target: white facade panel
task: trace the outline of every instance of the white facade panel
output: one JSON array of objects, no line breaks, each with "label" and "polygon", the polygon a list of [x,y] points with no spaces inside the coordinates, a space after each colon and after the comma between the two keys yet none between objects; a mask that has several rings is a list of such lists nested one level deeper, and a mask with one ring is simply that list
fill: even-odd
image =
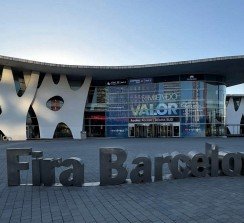
[{"label": "white facade panel", "polygon": [[[77,90],[72,90],[67,80],[66,75],[60,75],[60,79],[57,85],[54,83],[51,74],[46,74],[44,79],[41,85],[37,91],[36,97],[32,106],[36,114],[38,120],[40,133],[40,138],[53,138],[55,130],[58,124],[62,122],[66,124],[70,129],[72,133],[74,139],[80,139],[80,133],[83,129],[83,125],[84,113],[88,91],[90,86],[91,81],[91,77],[86,77],[84,82],[82,86]],[[58,96],[63,97],[64,103],[60,110],[56,111],[50,110],[46,105],[47,101],[54,96]]]},{"label": "white facade panel", "polygon": [[23,95],[19,97],[16,92],[14,80],[12,70],[8,67],[4,67],[0,84],[0,104],[2,112],[0,115],[0,130],[6,135],[4,136],[10,137],[14,140],[21,140],[26,139],[26,118],[28,110],[32,102],[33,102],[37,87],[39,77],[39,73],[33,71],[26,84],[26,89]]},{"label": "white facade panel", "polygon": [[[240,134],[240,127],[242,116],[244,116],[244,97],[241,97],[241,100],[238,108],[236,112],[234,104],[233,96],[231,97],[230,97],[226,110],[226,125],[227,125],[230,132],[230,134]],[[234,127],[235,125],[236,127],[236,128]]]}]

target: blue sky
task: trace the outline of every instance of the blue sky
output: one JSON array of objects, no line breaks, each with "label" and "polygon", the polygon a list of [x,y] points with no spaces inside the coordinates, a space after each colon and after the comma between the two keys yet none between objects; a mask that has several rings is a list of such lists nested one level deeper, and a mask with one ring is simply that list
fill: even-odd
[{"label": "blue sky", "polygon": [[[0,25],[0,54],[10,56],[48,62],[87,65],[124,65],[156,63],[223,56],[244,55],[244,0],[238,0],[161,0],[89,0],[85,1],[63,0],[52,0],[32,1],[27,0],[17,1],[10,0],[1,2]],[[228,89],[228,93],[244,93],[244,84],[236,87]]]}]

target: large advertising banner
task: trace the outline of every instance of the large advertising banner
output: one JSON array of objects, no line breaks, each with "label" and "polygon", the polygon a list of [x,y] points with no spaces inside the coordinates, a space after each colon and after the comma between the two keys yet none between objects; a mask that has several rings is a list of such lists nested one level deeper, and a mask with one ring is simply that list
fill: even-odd
[{"label": "large advertising banner", "polygon": [[135,123],[135,121],[141,120],[141,122],[165,122],[168,120],[164,118],[173,118],[172,121],[179,122],[180,108],[180,95],[179,82],[157,83],[152,83],[152,79],[148,78],[141,79],[133,79],[128,81],[128,85],[123,85],[117,84],[121,82],[114,82],[107,87],[106,102],[107,100],[106,121],[106,136],[111,137],[128,137],[128,123]]},{"label": "large advertising banner", "polygon": [[[128,86],[123,84],[125,83],[120,81],[119,81],[115,81],[108,84],[107,89],[106,99],[107,105],[107,109],[105,113],[106,117],[106,122],[105,120],[106,128],[106,137],[128,137]],[[118,85],[119,86],[114,86],[114,85]]]},{"label": "large advertising banner", "polygon": [[181,101],[180,105],[181,111],[181,136],[184,137],[204,137],[205,135],[205,125],[206,121],[204,101],[204,90],[202,85],[201,82],[197,81],[189,81],[187,82],[182,82],[181,97]]},{"label": "large advertising banner", "polygon": [[204,112],[203,101],[183,101],[180,103],[181,111],[181,123],[185,124],[188,123],[205,123],[205,117]]},{"label": "large advertising banner", "polygon": [[115,126],[106,126],[106,133],[107,137],[119,137],[124,138],[128,137],[128,125],[124,126],[117,125]]},{"label": "large advertising banner", "polygon": [[159,116],[179,116],[179,105],[180,95],[179,90],[171,89],[166,85],[170,83],[162,83],[158,84],[147,84],[147,86],[140,86],[141,91],[132,91],[136,88],[130,86],[129,103],[129,117],[136,117]]},{"label": "large advertising banner", "polygon": [[189,124],[187,125],[181,124],[181,136],[184,137],[205,137],[205,124]]}]

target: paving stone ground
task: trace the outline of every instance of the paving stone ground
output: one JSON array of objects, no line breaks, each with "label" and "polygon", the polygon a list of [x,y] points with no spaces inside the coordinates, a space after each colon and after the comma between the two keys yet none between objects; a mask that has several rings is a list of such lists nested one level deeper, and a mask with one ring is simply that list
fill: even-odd
[{"label": "paving stone ground", "polygon": [[[222,150],[229,151],[244,151],[244,138],[220,138],[168,139],[98,139],[76,140],[46,140],[30,141],[0,142],[0,223],[9,222],[109,222],[141,222],[145,223],[174,222],[184,223],[203,222],[244,222],[244,177],[231,177],[223,176],[219,177],[191,178],[180,180],[169,180],[161,182],[144,184],[125,184],[117,186],[106,186],[84,187],[79,188],[54,186],[55,187],[36,187],[27,185],[14,187],[7,187],[6,164],[6,148],[30,147],[34,150],[42,150],[45,157],[58,157],[67,158],[73,156],[80,157],[85,163],[85,182],[99,182],[99,147],[116,147],[126,149],[128,154],[127,162],[128,168],[132,169],[131,161],[140,154],[146,154],[153,158],[159,154],[176,151],[187,154],[191,150],[204,152],[205,141],[219,145]],[[21,184],[31,183],[31,170],[21,172]],[[57,182],[61,170],[57,170]]]}]

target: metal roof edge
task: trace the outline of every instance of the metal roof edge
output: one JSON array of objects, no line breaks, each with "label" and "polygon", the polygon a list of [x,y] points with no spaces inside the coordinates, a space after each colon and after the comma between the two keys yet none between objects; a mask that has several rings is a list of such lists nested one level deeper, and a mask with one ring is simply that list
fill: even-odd
[{"label": "metal roof edge", "polygon": [[136,65],[132,65],[112,66],[102,66],[82,65],[78,65],[60,64],[44,62],[42,62],[31,60],[18,58],[0,55],[0,59],[11,61],[26,63],[30,64],[47,66],[51,67],[70,68],[82,69],[86,68],[87,69],[128,69],[147,68],[158,67],[169,66],[180,65],[198,63],[211,62],[218,61],[231,60],[244,59],[244,55],[229,56],[219,57],[200,59],[190,60],[186,60],[173,62],[169,62],[152,64]]}]

